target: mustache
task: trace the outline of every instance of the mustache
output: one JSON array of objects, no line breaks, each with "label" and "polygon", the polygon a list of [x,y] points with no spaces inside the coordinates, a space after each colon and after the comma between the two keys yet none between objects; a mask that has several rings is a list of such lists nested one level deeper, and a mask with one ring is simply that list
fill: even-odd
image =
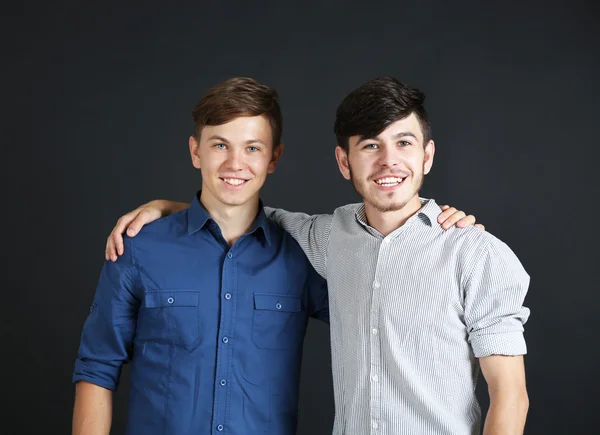
[{"label": "mustache", "polygon": [[401,178],[405,178],[409,175],[406,171],[398,170],[388,170],[390,169],[386,170],[379,171],[374,174],[370,175],[367,179],[371,181],[381,177],[385,175],[388,176],[396,176]]}]

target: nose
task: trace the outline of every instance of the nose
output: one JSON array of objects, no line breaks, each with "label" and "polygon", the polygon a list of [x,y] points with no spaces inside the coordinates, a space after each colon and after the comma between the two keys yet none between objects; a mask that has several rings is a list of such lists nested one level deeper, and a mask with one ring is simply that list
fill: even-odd
[{"label": "nose", "polygon": [[386,167],[394,167],[398,165],[400,160],[398,153],[395,146],[385,145],[381,145],[380,149],[379,158],[379,162],[381,166]]},{"label": "nose", "polygon": [[244,169],[244,163],[243,154],[240,150],[233,149],[228,153],[228,157],[226,163],[228,170],[239,171]]}]

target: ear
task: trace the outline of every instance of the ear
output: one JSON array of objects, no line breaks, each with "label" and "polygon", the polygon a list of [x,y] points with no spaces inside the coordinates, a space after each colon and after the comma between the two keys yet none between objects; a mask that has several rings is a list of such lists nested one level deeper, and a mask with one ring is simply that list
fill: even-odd
[{"label": "ear", "polygon": [[190,136],[189,141],[189,148],[193,166],[198,169],[201,169],[201,165],[199,153],[199,144],[195,137],[194,136]]},{"label": "ear", "polygon": [[341,146],[337,146],[335,150],[335,154],[339,169],[342,175],[345,179],[350,180],[350,171],[348,159],[348,154]]},{"label": "ear", "polygon": [[425,153],[423,166],[424,174],[425,175],[429,173],[432,167],[434,158],[435,150],[435,145],[433,140],[430,140],[427,144],[425,148]]},{"label": "ear", "polygon": [[284,150],[284,145],[285,144],[281,143],[280,144],[274,147],[273,149],[272,158],[268,166],[268,174],[270,174],[274,172],[277,164]]}]

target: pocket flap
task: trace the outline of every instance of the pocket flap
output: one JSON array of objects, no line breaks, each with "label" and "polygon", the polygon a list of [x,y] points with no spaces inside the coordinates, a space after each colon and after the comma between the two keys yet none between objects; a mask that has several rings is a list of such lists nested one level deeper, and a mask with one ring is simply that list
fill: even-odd
[{"label": "pocket flap", "polygon": [[261,293],[254,293],[254,308],[257,310],[267,310],[287,312],[298,312],[302,311],[302,302],[300,297],[288,295],[271,294]]},{"label": "pocket flap", "polygon": [[158,290],[156,291],[149,291],[145,293],[145,305],[147,308],[168,307],[191,307],[198,306],[199,302],[199,290]]}]

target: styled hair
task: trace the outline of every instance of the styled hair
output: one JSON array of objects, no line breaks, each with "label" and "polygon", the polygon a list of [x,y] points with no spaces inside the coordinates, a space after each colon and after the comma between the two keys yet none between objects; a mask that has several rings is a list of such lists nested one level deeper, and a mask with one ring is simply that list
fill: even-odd
[{"label": "styled hair", "polygon": [[379,77],[365,83],[347,95],[338,107],[334,129],[338,144],[347,152],[349,151],[349,137],[358,135],[364,138],[372,138],[376,136],[391,124],[415,112],[421,127],[425,146],[431,138],[431,129],[427,113],[424,106],[425,95],[419,90],[406,85],[392,77]]},{"label": "styled hair", "polygon": [[278,94],[274,88],[263,85],[251,78],[243,77],[235,77],[220,83],[210,88],[198,102],[192,111],[192,116],[195,123],[195,134],[198,141],[203,127],[221,125],[243,116],[256,116],[265,115],[271,127],[274,147],[281,143],[282,125],[282,118]]}]

